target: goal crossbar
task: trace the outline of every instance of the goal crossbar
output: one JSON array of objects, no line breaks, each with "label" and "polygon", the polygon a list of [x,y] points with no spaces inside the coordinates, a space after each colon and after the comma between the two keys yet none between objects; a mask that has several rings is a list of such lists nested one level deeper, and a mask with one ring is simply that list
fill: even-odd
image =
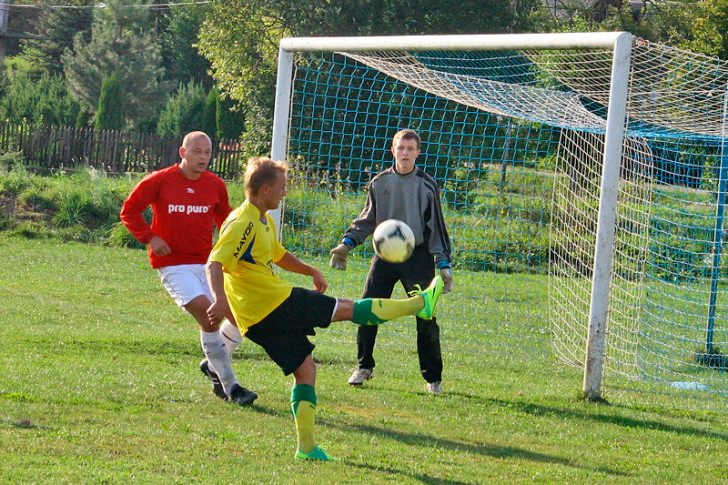
[{"label": "goal crossbar", "polygon": [[586,33],[530,34],[455,35],[390,36],[354,37],[309,37],[285,38],[280,41],[280,48],[285,51],[296,52],[317,51],[315,52],[396,50],[411,51],[444,50],[453,51],[480,50],[545,49],[613,49],[620,37],[631,39],[631,34],[624,32],[586,32]]}]

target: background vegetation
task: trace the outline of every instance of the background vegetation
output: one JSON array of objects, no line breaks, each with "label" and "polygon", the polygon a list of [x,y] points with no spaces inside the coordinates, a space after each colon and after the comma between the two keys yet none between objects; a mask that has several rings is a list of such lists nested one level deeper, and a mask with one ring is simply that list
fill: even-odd
[{"label": "background vegetation", "polygon": [[422,1],[414,9],[407,0],[345,1],[220,0],[212,3],[171,5],[157,0],[108,0],[102,9],[89,0],[68,0],[66,8],[54,8],[51,0],[30,0],[41,8],[34,29],[39,38],[9,43],[0,80],[0,118],[12,121],[71,126],[92,126],[96,123],[103,79],[117,72],[123,91],[118,116],[124,117],[123,129],[180,135],[198,120],[199,98],[210,95],[218,99],[215,114],[205,114],[204,128],[219,137],[241,137],[251,155],[269,151],[278,42],[283,36],[379,35],[628,30],[647,39],[728,59],[728,6],[724,0],[692,0],[631,2],[620,0],[546,2],[541,0],[499,1]]},{"label": "background vegetation", "polygon": [[[377,377],[363,390],[351,389],[344,380],[354,363],[354,331],[343,323],[316,336],[320,395],[319,438],[339,461],[325,466],[292,462],[293,429],[288,402],[290,383],[255,345],[245,343],[234,364],[245,382],[262,394],[258,405],[243,410],[216,400],[196,367],[200,354],[193,324],[169,300],[137,244],[118,223],[118,207],[142,174],[114,178],[87,168],[43,178],[28,172],[18,153],[0,154],[0,244],[6,264],[0,267],[0,312],[3,316],[0,386],[0,482],[35,482],[163,482],[474,483],[515,481],[635,483],[721,481],[728,475],[724,457],[728,433],[721,404],[653,393],[650,404],[626,392],[611,391],[612,406],[596,406],[577,401],[581,372],[557,366],[548,352],[545,277],[541,274],[511,275],[472,273],[481,269],[543,273],[548,259],[547,237],[539,231],[543,202],[526,192],[513,192],[508,205],[520,214],[497,228],[502,234],[521,235],[534,250],[528,263],[487,259],[514,248],[497,248],[499,237],[480,239],[478,249],[460,245],[455,259],[471,265],[457,268],[460,288],[488,286],[488,299],[462,297],[443,301],[443,339],[447,362],[446,394],[438,399],[423,393],[417,369],[412,326],[397,322],[384,329]],[[111,120],[121,129],[172,135],[199,127],[218,137],[241,137],[251,155],[268,152],[278,39],[293,35],[364,35],[627,30],[649,39],[728,59],[728,4],[723,0],[645,1],[638,12],[625,0],[566,2],[558,14],[539,1],[421,1],[415,10],[404,0],[357,1],[218,0],[210,4],[168,6],[162,1],[108,0],[102,10],[89,0],[68,0],[79,9],[52,9],[50,0],[42,0],[36,31],[43,37],[9,45],[0,72],[0,118],[19,123],[92,126]],[[446,189],[447,216],[460,231],[474,230],[485,216],[504,215],[497,176]],[[294,249],[304,237],[318,242],[321,249],[306,256],[325,269],[326,251],[361,205],[361,197],[341,194],[315,201],[330,208],[330,217],[283,241]],[[364,248],[359,249],[348,273],[327,273],[333,287],[356,298],[366,271]],[[287,200],[285,220],[293,225],[309,223],[300,179]],[[511,176],[526,188],[549,182],[533,168]],[[109,103],[101,87],[115,74],[121,81],[113,94],[125,101]],[[711,230],[692,223],[703,215],[683,212],[682,226],[696,232]],[[684,255],[666,253],[662,263],[671,275]],[[243,200],[239,184],[229,185],[233,205]],[[491,337],[498,332],[513,337],[511,346]],[[665,229],[665,237],[693,237]]]},{"label": "background vegetation", "polygon": [[[500,166],[495,166],[467,188],[457,187],[445,189],[444,209],[451,237],[455,242],[453,258],[458,270],[548,274],[550,239],[550,201],[543,197],[551,191],[554,175],[535,168],[512,169],[505,182],[501,177]],[[142,247],[119,222],[118,215],[122,202],[143,174],[127,174],[121,177],[109,176],[101,170],[89,169],[46,176],[36,175],[26,170],[18,153],[0,155],[0,231],[35,239],[51,239],[135,248]],[[689,191],[680,187],[657,186],[654,193],[656,205],[649,222],[653,233],[651,270],[654,277],[686,282],[710,275],[710,266],[698,259],[711,252],[713,224],[711,192]],[[354,217],[360,212],[363,203],[362,194],[337,189],[334,181],[324,180],[293,167],[289,191],[284,204],[283,244],[295,252],[306,251],[306,255],[325,257]],[[232,206],[236,206],[244,200],[243,184],[230,180],[228,187]],[[364,261],[371,257],[372,249],[366,244],[356,248],[353,256]],[[323,183],[331,184],[330,191],[312,190]],[[723,258],[720,272],[728,274],[728,262]],[[628,210],[645,210],[636,201]],[[692,198],[689,207],[684,204],[686,194]],[[706,171],[705,177],[709,184],[712,173]],[[582,261],[588,268],[592,261]],[[325,219],[315,215],[325,213]]]}]

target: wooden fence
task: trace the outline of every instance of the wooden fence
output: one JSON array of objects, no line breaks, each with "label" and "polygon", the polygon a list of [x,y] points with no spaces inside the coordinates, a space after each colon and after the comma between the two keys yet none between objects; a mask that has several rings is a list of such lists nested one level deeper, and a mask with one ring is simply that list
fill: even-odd
[{"label": "wooden fence", "polygon": [[[130,172],[148,172],[168,166],[179,161],[178,150],[182,141],[182,136],[165,137],[134,132],[123,132],[112,130],[97,130],[89,128],[74,128],[54,126],[19,125],[0,123],[0,153],[21,152],[29,168],[50,172],[58,170],[71,170],[81,167],[91,167],[102,170],[110,174],[118,174]],[[221,139],[213,143],[213,158],[210,169],[221,177],[231,180],[240,175],[243,158],[243,148],[238,140]]]}]

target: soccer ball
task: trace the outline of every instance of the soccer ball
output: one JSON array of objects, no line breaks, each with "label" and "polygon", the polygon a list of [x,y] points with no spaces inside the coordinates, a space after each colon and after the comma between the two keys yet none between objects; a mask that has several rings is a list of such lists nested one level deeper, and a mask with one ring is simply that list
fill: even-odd
[{"label": "soccer ball", "polygon": [[382,260],[393,263],[401,263],[407,260],[412,254],[415,244],[415,237],[410,227],[405,223],[399,220],[393,219],[389,219],[384,221],[377,226],[373,234],[373,244],[375,252]]}]

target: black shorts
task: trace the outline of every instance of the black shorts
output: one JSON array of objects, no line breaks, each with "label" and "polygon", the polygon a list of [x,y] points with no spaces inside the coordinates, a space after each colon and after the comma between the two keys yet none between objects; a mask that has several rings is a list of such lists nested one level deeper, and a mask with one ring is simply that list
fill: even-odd
[{"label": "black shorts", "polygon": [[315,335],[315,328],[327,328],[330,324],[336,302],[335,298],[310,290],[294,287],[289,297],[261,321],[248,328],[245,336],[263,348],[269,356],[282,370],[285,375],[289,375],[299,367],[316,346],[309,341],[308,336]]}]

